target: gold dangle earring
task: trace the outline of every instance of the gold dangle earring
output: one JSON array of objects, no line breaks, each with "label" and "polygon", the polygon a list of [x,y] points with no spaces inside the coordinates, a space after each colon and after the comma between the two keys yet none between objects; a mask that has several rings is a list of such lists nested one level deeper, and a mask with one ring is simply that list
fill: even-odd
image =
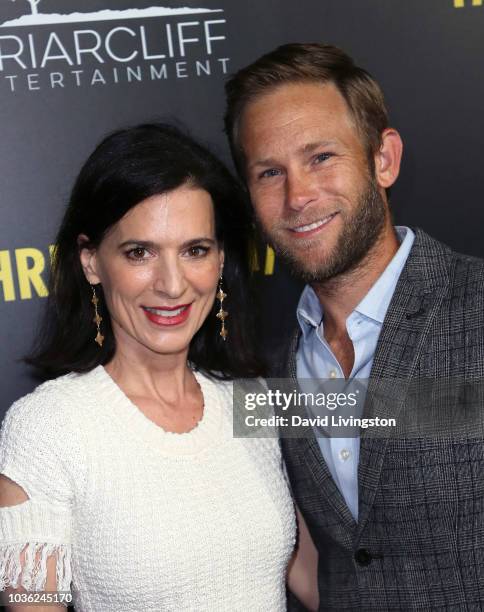
[{"label": "gold dangle earring", "polygon": [[101,332],[101,326],[102,318],[99,314],[98,310],[98,306],[99,300],[96,293],[94,285],[91,285],[93,294],[91,300],[91,301],[94,306],[95,316],[93,321],[96,325],[97,330],[97,334],[94,340],[101,348],[104,341],[104,337]]},{"label": "gold dangle earring", "polygon": [[216,296],[220,303],[220,308],[216,316],[221,322],[221,326],[220,335],[223,339],[225,341],[228,335],[228,331],[225,325],[225,320],[228,316],[229,313],[223,309],[223,302],[227,295],[223,290],[222,285],[222,273],[219,280],[218,291]]}]

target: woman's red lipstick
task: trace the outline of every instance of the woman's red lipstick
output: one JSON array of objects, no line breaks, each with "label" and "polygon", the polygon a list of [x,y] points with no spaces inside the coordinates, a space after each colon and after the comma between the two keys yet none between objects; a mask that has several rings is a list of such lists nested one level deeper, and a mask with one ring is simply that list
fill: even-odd
[{"label": "woman's red lipstick", "polygon": [[[143,306],[142,309],[148,319],[153,323],[160,326],[172,326],[184,323],[188,318],[191,308],[191,303],[189,304],[184,304],[171,307],[149,307]],[[169,316],[159,314],[159,312],[154,312],[154,310],[161,311],[177,311],[181,309],[179,313]]]}]

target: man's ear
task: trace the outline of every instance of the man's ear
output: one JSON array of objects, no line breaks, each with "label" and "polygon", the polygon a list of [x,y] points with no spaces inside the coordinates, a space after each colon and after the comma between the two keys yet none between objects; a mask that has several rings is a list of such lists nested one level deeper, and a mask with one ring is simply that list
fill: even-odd
[{"label": "man's ear", "polygon": [[97,272],[97,268],[96,249],[86,247],[89,242],[89,238],[84,234],[80,234],[77,239],[77,243],[79,248],[79,255],[82,268],[87,281],[93,285],[99,284],[101,282]]},{"label": "man's ear", "polygon": [[399,134],[394,128],[387,128],[382,132],[381,141],[381,145],[374,157],[375,165],[375,174],[378,185],[385,189],[391,187],[396,180],[399,174],[403,148],[403,144]]}]

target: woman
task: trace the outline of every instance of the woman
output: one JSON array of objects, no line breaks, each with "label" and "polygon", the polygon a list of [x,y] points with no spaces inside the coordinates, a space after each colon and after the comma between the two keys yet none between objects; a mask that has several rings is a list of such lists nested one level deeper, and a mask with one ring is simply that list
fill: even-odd
[{"label": "woman", "polygon": [[233,378],[257,376],[261,370],[249,347],[244,322],[247,310],[245,298],[247,218],[243,201],[227,170],[209,153],[175,128],[164,125],[145,125],[115,133],[103,141],[86,162],[76,182],[56,243],[47,323],[41,344],[31,362],[54,378],[11,406],[2,428],[0,464],[0,535],[3,587],[68,591],[72,585],[77,611],[285,610],[285,574],[295,541],[294,512],[276,440],[233,438],[231,420]]}]

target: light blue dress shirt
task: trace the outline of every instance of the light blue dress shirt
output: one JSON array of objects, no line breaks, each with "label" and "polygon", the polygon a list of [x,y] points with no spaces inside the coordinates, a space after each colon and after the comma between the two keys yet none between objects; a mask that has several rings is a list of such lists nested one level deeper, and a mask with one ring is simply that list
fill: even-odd
[{"label": "light blue dress shirt", "polygon": [[[415,237],[414,233],[408,227],[395,227],[401,244],[397,252],[375,284],[347,318],[346,327],[354,348],[354,364],[349,378],[369,379],[379,334],[399,277],[409,254]],[[340,365],[324,337],[324,315],[321,304],[314,291],[310,286],[306,286],[298,303],[297,316],[302,333],[296,357],[297,375],[298,379],[311,378],[344,378],[344,374]],[[359,438],[339,438],[317,437],[318,443],[331,474],[355,520],[358,521],[358,467],[360,443]]]}]

